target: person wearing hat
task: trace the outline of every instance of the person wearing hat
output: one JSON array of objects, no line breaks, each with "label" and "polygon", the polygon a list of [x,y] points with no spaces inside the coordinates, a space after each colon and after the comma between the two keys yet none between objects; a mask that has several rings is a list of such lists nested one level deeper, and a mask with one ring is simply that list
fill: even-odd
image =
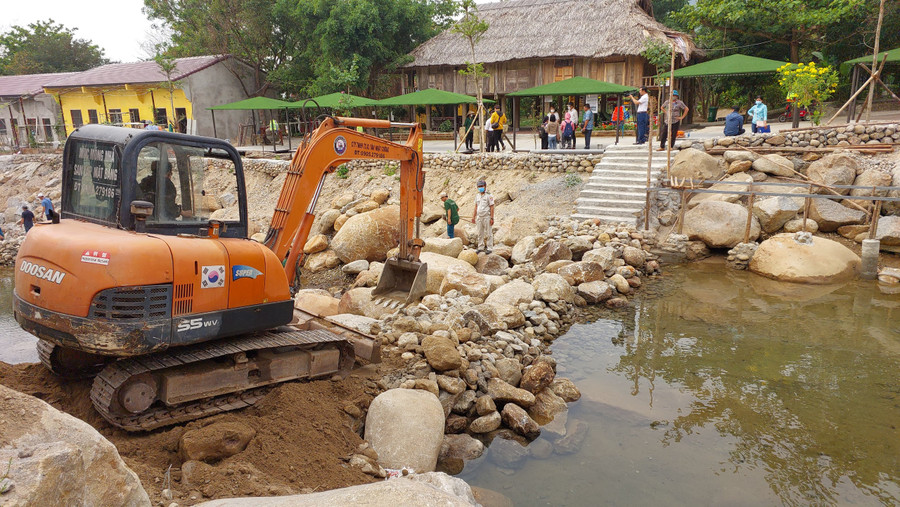
[{"label": "person wearing hat", "polygon": [[25,225],[24,226],[26,234],[33,226],[35,215],[29,210],[27,205],[23,205],[22,208],[21,218],[17,224]]},{"label": "person wearing hat", "polygon": [[477,193],[475,199],[475,208],[472,221],[477,227],[477,234],[476,251],[484,251],[491,254],[493,248],[492,227],[494,223],[494,199],[491,194],[486,192],[486,182],[480,179],[477,183]]},{"label": "person wearing hat", "polygon": [[46,217],[47,220],[52,220],[54,212],[52,201],[41,192],[39,192],[37,196],[40,201],[42,208],[42,212]]},{"label": "person wearing hat", "polygon": [[[666,147],[669,131],[671,131],[672,141],[676,138],[681,122],[686,116],[689,110],[685,103],[680,100],[678,90],[672,91],[673,100],[671,106],[671,116],[666,116],[666,126],[661,126],[660,139],[660,148],[656,151],[664,151]],[[668,99],[661,107],[663,114],[667,114],[669,105]]]},{"label": "person wearing hat", "polygon": [[440,197],[445,211],[444,218],[447,223],[447,232],[448,238],[453,239],[455,226],[459,222],[458,205],[453,200],[448,198],[448,194],[445,192],[441,192]]}]

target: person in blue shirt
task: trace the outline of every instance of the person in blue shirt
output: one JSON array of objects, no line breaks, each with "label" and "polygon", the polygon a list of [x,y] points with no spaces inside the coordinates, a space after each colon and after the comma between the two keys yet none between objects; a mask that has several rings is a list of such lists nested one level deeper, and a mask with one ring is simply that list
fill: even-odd
[{"label": "person in blue shirt", "polygon": [[732,112],[726,116],[725,121],[724,136],[737,136],[745,133],[745,129],[743,128],[744,116],[739,113],[739,106],[732,106]]},{"label": "person in blue shirt", "polygon": [[23,205],[22,208],[21,218],[18,223],[24,225],[26,233],[33,227],[34,216],[33,212],[29,210],[27,205]]},{"label": "person in blue shirt", "polygon": [[2,228],[0,228],[0,241],[4,240],[5,238]]},{"label": "person in blue shirt", "polygon": [[584,104],[584,110],[582,131],[585,141],[585,149],[588,150],[590,149],[590,141],[592,132],[594,125],[594,115],[591,108],[590,104]]},{"label": "person in blue shirt", "polygon": [[54,212],[52,201],[42,193],[38,193],[38,198],[40,202],[43,209],[43,213],[46,217],[47,220],[52,220]]},{"label": "person in blue shirt", "polygon": [[756,97],[755,105],[748,109],[747,114],[752,115],[751,126],[753,134],[757,133],[759,122],[763,122],[764,125],[767,120],[767,106],[763,103],[761,95]]}]

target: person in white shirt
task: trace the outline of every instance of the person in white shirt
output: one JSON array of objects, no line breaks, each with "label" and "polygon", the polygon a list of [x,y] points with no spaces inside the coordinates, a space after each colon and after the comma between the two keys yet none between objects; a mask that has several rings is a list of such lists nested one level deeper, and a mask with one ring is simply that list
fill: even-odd
[{"label": "person in white shirt", "polygon": [[649,95],[646,87],[641,87],[639,91],[640,98],[635,98],[631,93],[629,96],[635,106],[637,106],[636,114],[637,134],[637,142],[634,144],[643,144],[648,141],[649,131],[649,115],[648,111],[649,101]]}]

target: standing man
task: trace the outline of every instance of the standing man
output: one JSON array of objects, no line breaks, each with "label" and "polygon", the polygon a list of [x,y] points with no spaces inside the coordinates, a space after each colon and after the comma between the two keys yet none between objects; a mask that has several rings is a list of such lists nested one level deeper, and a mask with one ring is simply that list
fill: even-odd
[{"label": "standing man", "polygon": [[448,194],[445,192],[441,192],[440,197],[445,211],[444,218],[447,223],[447,232],[448,238],[453,239],[455,226],[459,222],[458,205],[453,200],[448,198]]},{"label": "standing man", "polygon": [[635,144],[640,145],[647,142],[649,134],[649,116],[648,112],[649,98],[647,87],[641,87],[639,91],[640,98],[636,99],[631,93],[629,97],[636,107],[637,140]]},{"label": "standing man", "polygon": [[473,124],[475,119],[475,115],[474,111],[469,110],[466,118],[464,123],[465,141],[466,150],[469,152],[474,152],[473,144],[474,134],[474,130]]},{"label": "standing man", "polygon": [[37,196],[40,201],[42,208],[42,212],[45,216],[47,220],[52,220],[54,212],[54,210],[51,199],[45,197],[43,193],[39,192]]},{"label": "standing man", "polygon": [[505,150],[505,144],[503,138],[508,120],[504,113],[501,111],[501,107],[499,103],[494,105],[495,111],[498,116],[498,127],[495,131],[495,147],[497,151],[501,151]]},{"label": "standing man", "polygon": [[751,124],[751,129],[753,134],[756,134],[759,128],[758,123],[762,122],[764,126],[767,119],[767,107],[764,103],[761,96],[757,95],[755,102],[755,105],[750,108],[746,113],[752,115]]},{"label": "standing man", "polygon": [[22,208],[21,218],[18,223],[24,225],[25,230],[26,234],[33,226],[35,215],[29,210],[27,205],[23,205]]},{"label": "standing man", "polygon": [[[686,116],[689,110],[685,103],[681,101],[677,90],[672,92],[673,100],[671,107],[671,117],[666,116],[666,126],[662,127],[660,135],[660,148],[656,151],[664,151],[669,133],[671,131],[671,142],[674,142],[681,122]],[[668,100],[662,106],[662,111],[665,115],[668,111],[669,104]]]},{"label": "standing man", "polygon": [[590,144],[591,136],[594,125],[594,114],[589,104],[585,103],[584,106],[584,110],[582,130],[585,141],[585,149],[588,150],[590,149]]},{"label": "standing man", "polygon": [[486,182],[480,179],[477,183],[477,193],[475,199],[475,208],[472,221],[477,225],[477,234],[476,251],[484,251],[489,254],[492,252],[493,245],[492,230],[492,226],[494,223],[494,199],[491,194],[486,192]]}]

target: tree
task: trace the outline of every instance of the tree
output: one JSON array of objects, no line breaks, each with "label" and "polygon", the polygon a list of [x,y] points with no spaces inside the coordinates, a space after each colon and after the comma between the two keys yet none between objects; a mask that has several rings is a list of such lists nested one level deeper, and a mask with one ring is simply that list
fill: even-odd
[{"label": "tree", "polygon": [[[482,39],[489,27],[488,23],[479,17],[475,0],[462,0],[460,4],[463,14],[462,18],[453,25],[451,30],[463,36],[466,40],[469,46],[471,54],[471,60],[466,62],[466,69],[459,70],[460,74],[469,76],[473,79],[476,90],[478,117],[477,127],[480,129],[482,141],[484,138],[484,132],[483,128],[484,122],[483,92],[482,87],[484,78],[489,77],[488,73],[484,71],[484,65],[476,60],[475,47]],[[486,143],[480,142],[480,151],[484,153]]]},{"label": "tree", "polygon": [[103,50],[88,40],[76,38],[73,31],[60,24],[56,24],[52,19],[29,24],[25,27],[16,25],[12,26],[9,31],[0,35],[0,75],[10,75],[83,71],[109,62],[103,55]]},{"label": "tree", "polygon": [[175,116],[174,95],[177,83],[171,79],[177,69],[176,66],[175,58],[168,54],[168,48],[163,44],[159,44],[153,59],[159,67],[166,77],[166,88],[169,94],[172,117],[171,124],[173,128],[177,128],[178,120]]}]

